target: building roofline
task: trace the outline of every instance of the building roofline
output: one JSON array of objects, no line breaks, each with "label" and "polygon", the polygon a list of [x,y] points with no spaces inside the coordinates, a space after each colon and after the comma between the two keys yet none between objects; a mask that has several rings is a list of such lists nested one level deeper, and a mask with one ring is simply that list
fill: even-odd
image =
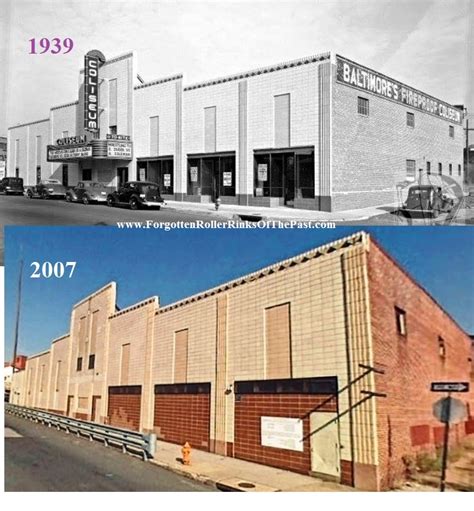
[{"label": "building roofline", "polygon": [[68,337],[70,337],[70,332],[69,332],[65,334],[52,340],[51,343],[51,345],[64,339]]},{"label": "building roofline", "polygon": [[154,303],[155,304],[155,308],[159,306],[159,303],[158,296],[153,296],[138,302],[116,312],[108,316],[109,320],[119,316],[145,306],[149,304]]},{"label": "building roofline", "polygon": [[73,309],[79,306],[103,292],[108,288],[111,287],[115,289],[116,289],[116,282],[112,281],[105,285],[79,301],[72,306],[72,310]]},{"label": "building roofline", "polygon": [[161,78],[163,79],[158,79],[138,85],[134,86],[134,90],[138,90],[152,86],[162,84],[167,82],[179,80],[183,78],[183,74],[177,74],[179,75],[174,75],[169,77]]},{"label": "building roofline", "polygon": [[368,245],[369,236],[364,230],[351,235],[320,246],[282,261],[273,264],[246,275],[237,278],[210,289],[195,294],[183,299],[162,307],[156,311],[157,315],[203,299],[253,281],[266,276],[286,269],[338,250],[359,244]]},{"label": "building roofline", "polygon": [[50,110],[55,110],[68,107],[71,106],[78,105],[79,101],[77,100],[75,101],[66,103],[61,105],[55,106],[50,108]]},{"label": "building roofline", "polygon": [[[134,50],[128,50],[128,51],[105,61],[100,67],[110,64],[132,57],[134,57]],[[84,68],[81,68],[79,71],[80,75],[84,73]]]},{"label": "building roofline", "polygon": [[30,356],[29,355],[27,359],[28,361],[33,359],[47,354],[50,353],[50,348],[48,349]]},{"label": "building roofline", "polygon": [[49,122],[51,120],[48,118],[46,119],[45,119],[23,123],[13,126],[7,128],[7,130],[10,130],[18,128],[25,127],[30,125],[37,124],[45,122]]},{"label": "building roofline", "polygon": [[417,287],[434,302],[434,303],[455,325],[458,329],[468,337],[469,335],[459,324],[443,306],[433,297],[431,293],[412,276],[390,253],[386,251],[384,247],[376,241],[374,237],[371,237],[370,242],[376,246],[382,253],[386,257]]},{"label": "building roofline", "polygon": [[326,52],[320,54],[314,55],[276,64],[263,67],[244,72],[234,74],[189,85],[184,87],[183,91],[191,90],[204,87],[251,77],[267,73],[273,72],[316,62],[330,60],[330,52]]}]

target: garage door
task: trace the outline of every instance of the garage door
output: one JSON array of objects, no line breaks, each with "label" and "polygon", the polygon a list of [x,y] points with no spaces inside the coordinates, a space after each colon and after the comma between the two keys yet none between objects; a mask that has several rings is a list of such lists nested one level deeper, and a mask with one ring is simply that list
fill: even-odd
[{"label": "garage door", "polygon": [[[314,434],[311,430],[311,423],[315,421],[313,416],[333,416],[337,409],[337,378],[304,378],[258,381],[244,381],[235,383],[235,395],[234,457],[302,473],[313,472],[311,450],[314,446]],[[331,422],[322,420],[321,423]]]},{"label": "garage door", "polygon": [[109,387],[108,400],[108,423],[113,426],[139,431],[140,427],[141,395],[141,386],[116,386]]},{"label": "garage door", "polygon": [[210,383],[195,383],[191,384],[179,384],[155,385],[154,428],[158,438],[181,445],[188,441],[192,447],[203,450],[209,450],[210,422]]}]

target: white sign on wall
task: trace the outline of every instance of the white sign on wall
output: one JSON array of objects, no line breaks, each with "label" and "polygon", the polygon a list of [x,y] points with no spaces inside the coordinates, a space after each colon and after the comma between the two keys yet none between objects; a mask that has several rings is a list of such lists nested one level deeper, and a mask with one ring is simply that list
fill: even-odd
[{"label": "white sign on wall", "polygon": [[67,147],[60,149],[48,149],[48,160],[51,161],[68,159],[79,158],[83,158],[92,157],[92,146],[79,146],[77,147]]},{"label": "white sign on wall", "polygon": [[5,176],[6,166],[5,161],[1,160],[0,161],[0,179],[3,179]]},{"label": "white sign on wall", "polygon": [[164,187],[170,187],[171,185],[171,174],[164,174],[163,179],[164,182],[163,183]]},{"label": "white sign on wall", "polygon": [[226,187],[231,187],[232,185],[232,172],[223,172],[223,186]]},{"label": "white sign on wall", "polygon": [[198,180],[198,167],[190,167],[190,176],[191,182],[197,182]]},{"label": "white sign on wall", "polygon": [[129,142],[123,142],[107,141],[107,156],[117,158],[132,158],[132,144]]},{"label": "white sign on wall", "polygon": [[303,452],[303,420],[296,418],[274,417],[269,417],[261,416],[261,446],[274,447]]},{"label": "white sign on wall", "polygon": [[268,165],[266,164],[258,164],[258,170],[257,168],[258,176],[258,181],[267,181],[268,177]]}]

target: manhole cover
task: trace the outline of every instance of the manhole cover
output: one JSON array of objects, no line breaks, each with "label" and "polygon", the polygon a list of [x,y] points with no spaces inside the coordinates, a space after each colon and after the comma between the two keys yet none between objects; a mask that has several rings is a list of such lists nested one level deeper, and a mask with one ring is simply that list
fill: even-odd
[{"label": "manhole cover", "polygon": [[238,483],[238,486],[244,488],[255,488],[255,485],[251,483],[247,482],[242,482]]}]

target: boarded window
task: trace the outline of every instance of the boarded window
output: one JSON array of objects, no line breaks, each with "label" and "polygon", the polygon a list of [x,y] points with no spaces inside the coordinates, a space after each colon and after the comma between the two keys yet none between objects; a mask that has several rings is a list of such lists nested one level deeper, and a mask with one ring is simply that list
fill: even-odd
[{"label": "boarded window", "polygon": [[159,116],[150,117],[150,154],[155,156],[159,154]]},{"label": "boarded window", "polygon": [[79,325],[79,344],[78,348],[79,352],[80,355],[84,354],[84,346],[86,338],[86,320],[87,320],[86,316],[80,318]]},{"label": "boarded window", "polygon": [[361,97],[358,97],[358,113],[362,115],[367,116],[369,115],[369,100],[365,98]]},{"label": "boarded window", "polygon": [[117,79],[110,79],[109,82],[109,126],[117,126]]},{"label": "boarded window", "polygon": [[130,354],[130,344],[123,344],[121,352],[121,368],[120,379],[121,385],[126,385],[128,382],[129,376]]},{"label": "boarded window", "polygon": [[290,304],[287,303],[265,309],[266,356],[266,377],[270,379],[277,378],[292,378],[291,363],[291,343],[290,320]]},{"label": "boarded window", "polygon": [[78,400],[78,408],[80,409],[87,410],[88,408],[88,398],[86,397],[79,397]]},{"label": "boarded window", "polygon": [[410,427],[410,431],[411,441],[412,446],[417,446],[422,445],[429,444],[431,440],[431,430],[429,425],[419,425]]},{"label": "boarded window", "polygon": [[454,126],[451,126],[450,124],[449,129],[449,136],[450,138],[454,138]]},{"label": "boarded window", "polygon": [[204,108],[204,129],[205,151],[207,153],[216,151],[216,106]]},{"label": "boarded window", "polygon": [[175,383],[187,383],[187,374],[188,352],[188,329],[175,332],[175,343],[174,366],[174,379]]},{"label": "boarded window", "polygon": [[407,126],[415,128],[415,118],[414,113],[408,112],[407,113]]},{"label": "boarded window", "polygon": [[282,94],[274,97],[274,127],[275,147],[290,147],[290,94]]},{"label": "boarded window", "polygon": [[446,358],[446,344],[444,340],[440,335],[438,338],[438,352],[441,359],[444,362]]},{"label": "boarded window", "polygon": [[406,315],[405,311],[397,307],[395,307],[395,314],[397,331],[399,335],[406,336],[407,334],[406,319]]}]

